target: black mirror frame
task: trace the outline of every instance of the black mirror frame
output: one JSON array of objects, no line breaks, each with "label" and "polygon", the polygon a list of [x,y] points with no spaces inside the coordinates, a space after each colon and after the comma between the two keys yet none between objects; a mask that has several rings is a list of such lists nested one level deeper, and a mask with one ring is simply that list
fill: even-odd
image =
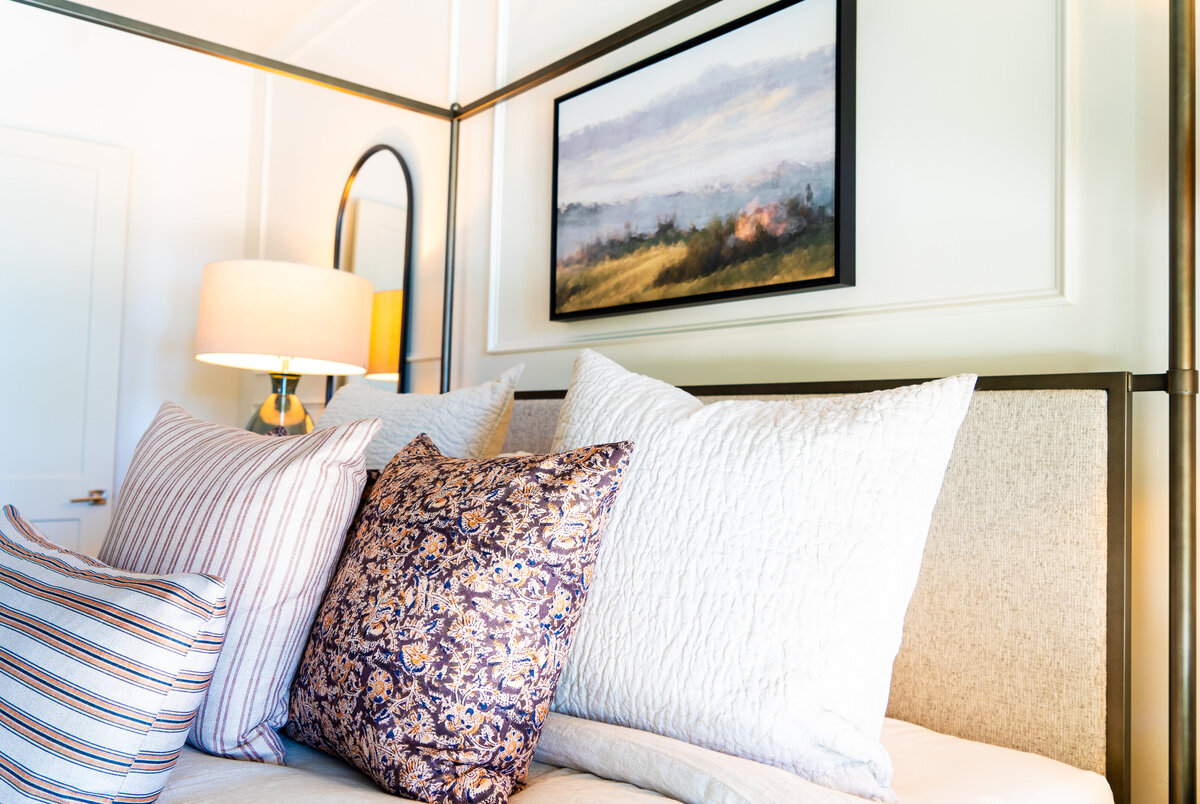
[{"label": "black mirror frame", "polygon": [[[413,254],[413,211],[414,197],[411,173],[405,160],[393,146],[378,143],[362,154],[353,167],[344,186],[339,204],[335,229],[332,266],[336,270],[341,270],[341,251],[345,214],[353,184],[360,170],[371,157],[377,153],[386,151],[395,157],[404,175],[406,187],[406,208],[404,265],[402,271],[402,288],[404,292],[402,303],[400,345],[399,351],[397,393],[406,393],[408,384],[406,373],[409,336],[412,323],[411,308],[411,285]],[[334,391],[335,378],[329,376],[326,385],[326,404],[331,398]]]}]

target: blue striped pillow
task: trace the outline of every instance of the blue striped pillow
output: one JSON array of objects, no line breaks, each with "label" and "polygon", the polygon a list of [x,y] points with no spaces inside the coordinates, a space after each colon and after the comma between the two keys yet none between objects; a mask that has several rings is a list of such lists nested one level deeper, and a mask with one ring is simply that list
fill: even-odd
[{"label": "blue striped pillow", "polygon": [[0,515],[0,801],[64,801],[103,804],[153,802],[161,791],[181,749],[212,674],[224,636],[226,605],[223,581],[200,573],[156,576],[118,570],[53,545],[10,505]]}]

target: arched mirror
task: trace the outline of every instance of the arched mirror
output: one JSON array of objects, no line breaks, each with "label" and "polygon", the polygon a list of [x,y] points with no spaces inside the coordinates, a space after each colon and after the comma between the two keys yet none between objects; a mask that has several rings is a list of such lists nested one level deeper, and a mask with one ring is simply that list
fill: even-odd
[{"label": "arched mirror", "polygon": [[[368,382],[404,393],[407,389],[407,359],[409,334],[411,330],[411,296],[413,209],[413,190],[408,166],[398,151],[389,145],[380,144],[372,147],[362,155],[354,166],[345,185],[339,206],[335,233],[333,267],[351,272],[369,279],[375,286],[371,333],[371,349],[367,377]],[[327,383],[327,399],[333,394],[334,378]]]}]

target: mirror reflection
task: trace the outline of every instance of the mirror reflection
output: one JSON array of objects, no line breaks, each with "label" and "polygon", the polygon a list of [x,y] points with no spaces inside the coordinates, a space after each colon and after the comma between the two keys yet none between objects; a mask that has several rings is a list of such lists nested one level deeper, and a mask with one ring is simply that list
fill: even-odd
[{"label": "mirror reflection", "polygon": [[365,153],[351,173],[340,205],[335,240],[335,266],[371,280],[375,290],[372,321],[371,348],[367,381],[378,387],[403,392],[407,390],[406,361],[408,334],[411,323],[406,296],[411,282],[412,245],[412,185],[407,165],[398,152],[389,146],[379,144]]}]

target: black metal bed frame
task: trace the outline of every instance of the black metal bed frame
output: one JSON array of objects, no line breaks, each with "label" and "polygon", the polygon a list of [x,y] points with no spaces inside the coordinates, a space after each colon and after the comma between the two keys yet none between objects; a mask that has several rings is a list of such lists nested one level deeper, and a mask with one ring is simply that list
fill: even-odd
[{"label": "black metal bed frame", "polygon": [[[1166,392],[1169,399],[1169,636],[1169,804],[1196,803],[1197,755],[1196,541],[1197,533],[1196,399],[1200,384],[1195,355],[1195,0],[1170,0],[1170,37],[1169,342],[1166,374],[1133,378],[1132,390]],[[449,390],[455,263],[459,122],[669,26],[719,2],[715,0],[680,0],[622,29],[461,107],[456,103],[448,109],[65,0],[11,0],[20,3],[235,62],[448,121],[450,145],[443,314],[441,390]]]}]

